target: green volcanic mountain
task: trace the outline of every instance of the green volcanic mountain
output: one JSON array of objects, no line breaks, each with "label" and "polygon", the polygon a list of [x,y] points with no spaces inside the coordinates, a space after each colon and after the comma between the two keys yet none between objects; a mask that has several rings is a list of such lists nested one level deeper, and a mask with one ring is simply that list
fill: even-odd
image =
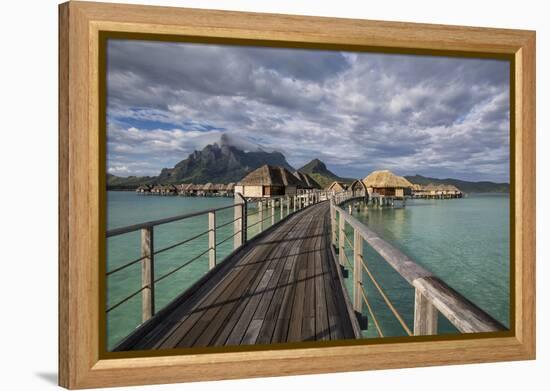
[{"label": "green volcanic mountain", "polygon": [[280,166],[293,170],[284,157],[280,152],[267,152],[260,150],[246,152],[234,146],[222,144],[220,147],[218,144],[207,145],[202,151],[196,151],[190,154],[188,158],[178,163],[172,168],[167,168],[163,169],[158,177],[158,181],[164,183],[205,183],[209,182],[218,183],[224,183],[237,182],[253,170],[265,164]]},{"label": "green volcanic mountain", "polygon": [[441,179],[421,176],[417,174],[413,176],[405,176],[405,178],[414,184],[426,185],[431,183],[434,184],[439,184],[454,185],[462,191],[466,193],[509,193],[509,183],[498,183],[486,181],[476,182],[465,181],[451,178]]},{"label": "green volcanic mountain", "polygon": [[111,175],[107,175],[107,189],[134,189],[142,184],[151,184],[160,183],[164,184],[175,183],[224,183],[237,182],[253,170],[265,164],[281,166],[294,171],[281,152],[267,152],[258,147],[249,151],[245,151],[236,146],[226,143],[223,138],[220,143],[209,144],[200,151],[195,151],[186,158],[178,163],[172,168],[164,168],[157,177],[130,177],[124,178]]},{"label": "green volcanic mountain", "polygon": [[343,178],[338,176],[330,171],[323,162],[318,159],[314,159],[302,167],[297,170],[309,175],[316,181],[324,188],[328,187],[332,182],[337,181],[348,183],[355,181],[351,178]]}]

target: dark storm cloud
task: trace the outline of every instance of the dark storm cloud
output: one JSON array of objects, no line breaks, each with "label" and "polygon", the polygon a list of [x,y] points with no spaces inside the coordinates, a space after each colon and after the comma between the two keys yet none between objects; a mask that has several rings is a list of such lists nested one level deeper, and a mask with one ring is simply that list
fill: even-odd
[{"label": "dark storm cloud", "polygon": [[298,166],[314,158],[320,158],[341,175],[366,176],[372,169],[389,168],[401,174],[418,173],[436,176],[461,176],[466,179],[508,180],[509,149],[509,66],[507,62],[492,60],[266,48],[129,41],[110,41],[108,49],[108,77],[109,167],[112,173],[156,174],[162,166],[171,166],[192,151],[218,139],[224,133],[283,152],[294,166]]}]

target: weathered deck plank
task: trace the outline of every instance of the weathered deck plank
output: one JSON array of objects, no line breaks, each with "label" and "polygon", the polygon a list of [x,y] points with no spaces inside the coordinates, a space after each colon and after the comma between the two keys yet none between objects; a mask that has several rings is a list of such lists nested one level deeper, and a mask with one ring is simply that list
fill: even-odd
[{"label": "weathered deck plank", "polygon": [[232,266],[224,270],[222,275],[215,275],[171,312],[161,314],[163,319],[157,319],[156,326],[140,334],[139,327],[134,333],[131,346],[125,346],[123,350],[144,349],[163,349],[177,347],[189,347],[291,342],[356,338],[350,320],[330,246],[328,223],[328,203],[324,202],[310,207],[291,216],[257,239],[252,239],[253,245],[225,262]]}]

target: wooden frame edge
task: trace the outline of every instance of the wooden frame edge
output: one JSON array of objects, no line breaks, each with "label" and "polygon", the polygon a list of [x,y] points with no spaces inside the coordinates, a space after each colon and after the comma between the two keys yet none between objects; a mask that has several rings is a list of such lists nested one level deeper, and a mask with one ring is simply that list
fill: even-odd
[{"label": "wooden frame edge", "polygon": [[[59,344],[59,385],[70,389],[94,387],[168,383],[250,377],[292,375],[405,367],[532,359],[536,358],[535,298],[535,33],[530,31],[479,28],[278,15],[80,2],[70,2],[59,5]],[[515,55],[516,65],[515,81],[516,171],[516,237],[516,337],[454,341],[416,342],[376,345],[279,350],[182,356],[100,360],[97,345],[97,312],[90,297],[97,293],[97,280],[93,274],[97,237],[94,207],[98,204],[91,194],[97,187],[97,162],[93,161],[99,149],[93,129],[98,125],[94,114],[98,104],[93,95],[98,90],[92,81],[98,76],[92,62],[97,54],[92,37],[100,28],[107,26],[116,29],[159,29],[166,33],[193,31],[216,37],[231,36],[245,39],[266,36],[281,40],[302,38],[313,42],[352,43],[360,45],[373,41],[372,46],[415,47],[430,49],[490,51]],[[184,28],[177,21],[185,12],[198,19]],[[352,38],[345,31],[346,23],[366,33]],[[277,26],[278,19],[292,22],[297,27],[289,31]],[[332,33],[323,33],[318,27],[333,23],[337,26]],[[244,15],[252,23],[238,25]],[[450,41],[450,33],[457,38]],[[433,31],[446,31],[435,35]],[[166,24],[157,21],[162,17]],[[458,349],[461,357],[456,359]]]},{"label": "wooden frame edge", "polygon": [[[519,86],[516,90],[516,153],[521,153],[516,158],[516,175],[520,174],[520,181],[516,176],[516,194],[521,194],[521,200],[516,201],[516,225],[519,220],[522,226],[516,228],[516,259],[521,259],[516,264],[516,268],[519,272],[516,282],[521,279],[516,289],[516,301],[521,300],[521,305],[516,305],[516,318],[521,320],[516,326],[516,335],[525,350],[525,359],[536,359],[536,353],[536,260],[536,124],[536,33],[527,31],[525,43],[516,53],[516,64],[522,64],[516,68],[516,79]],[[521,152],[517,150],[521,144]]]},{"label": "wooden frame edge", "polygon": [[58,142],[59,154],[59,167],[58,186],[59,190],[58,203],[58,224],[59,228],[58,249],[59,264],[58,269],[58,284],[59,300],[58,304],[59,324],[58,336],[59,340],[58,366],[59,370],[59,385],[68,386],[72,383],[69,378],[71,371],[69,360],[71,354],[69,350],[69,327],[64,327],[60,325],[68,325],[69,320],[68,301],[69,292],[68,287],[68,275],[69,259],[68,246],[69,242],[68,205],[69,192],[68,180],[69,174],[68,165],[69,161],[68,157],[69,105],[70,98],[68,89],[69,83],[68,71],[69,67],[69,8],[68,4],[63,4],[58,7],[59,29],[58,45],[59,75],[58,87],[59,97],[59,138]]}]

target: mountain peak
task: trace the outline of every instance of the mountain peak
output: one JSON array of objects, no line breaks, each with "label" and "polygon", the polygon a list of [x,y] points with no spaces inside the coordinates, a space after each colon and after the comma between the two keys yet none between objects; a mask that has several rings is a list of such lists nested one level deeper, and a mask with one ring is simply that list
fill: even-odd
[{"label": "mountain peak", "polygon": [[294,171],[287,161],[284,155],[279,152],[267,152],[258,145],[247,140],[243,140],[223,134],[219,141],[205,146],[202,150],[195,150],[185,159],[176,164],[173,168],[163,169],[157,178],[158,182],[167,183],[224,183],[237,182],[253,170],[265,164],[284,167],[289,170]]},{"label": "mountain peak", "polygon": [[324,188],[327,188],[333,181],[349,182],[353,181],[348,178],[342,178],[338,176],[329,170],[326,166],[324,162],[319,159],[315,158],[305,165],[298,170],[298,171],[309,175],[318,183]]},{"label": "mountain peak", "polygon": [[[308,174],[315,173],[324,173],[329,172],[324,162],[316,158],[315,158],[305,165],[298,170],[298,171],[303,172]],[[331,173],[334,177],[335,175]]]}]

